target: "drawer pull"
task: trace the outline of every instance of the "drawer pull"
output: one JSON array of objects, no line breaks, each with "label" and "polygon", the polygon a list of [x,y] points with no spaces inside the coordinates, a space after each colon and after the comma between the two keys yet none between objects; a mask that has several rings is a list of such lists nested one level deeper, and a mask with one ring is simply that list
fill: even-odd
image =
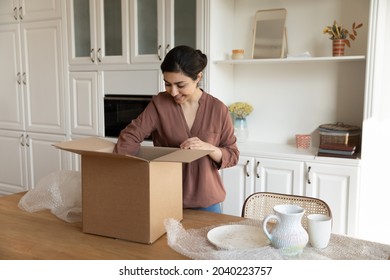
[{"label": "drawer pull", "polygon": [[161,61],[162,60],[161,51],[162,46],[160,44],[158,47],[158,59]]},{"label": "drawer pull", "polygon": [[90,58],[93,64],[95,62],[94,55],[94,48],[92,48],[90,52]]},{"label": "drawer pull", "polygon": [[249,167],[248,169],[250,161],[248,159],[245,165],[245,170],[247,178],[248,177],[250,177],[249,171],[248,173]]},{"label": "drawer pull", "polygon": [[102,56],[101,51],[102,53],[101,48],[99,48],[97,53],[97,57],[99,64],[102,60]]}]

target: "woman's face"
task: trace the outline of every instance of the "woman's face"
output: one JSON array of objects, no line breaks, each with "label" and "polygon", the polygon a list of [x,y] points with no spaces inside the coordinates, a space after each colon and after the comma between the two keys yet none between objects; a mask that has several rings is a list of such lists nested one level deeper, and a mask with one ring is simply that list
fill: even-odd
[{"label": "woman's face", "polygon": [[177,72],[165,72],[163,73],[165,85],[166,90],[174,99],[176,103],[181,104],[185,103],[193,98],[197,88],[197,85],[201,77],[201,74],[199,74],[197,80],[193,80],[181,72],[175,73]]}]

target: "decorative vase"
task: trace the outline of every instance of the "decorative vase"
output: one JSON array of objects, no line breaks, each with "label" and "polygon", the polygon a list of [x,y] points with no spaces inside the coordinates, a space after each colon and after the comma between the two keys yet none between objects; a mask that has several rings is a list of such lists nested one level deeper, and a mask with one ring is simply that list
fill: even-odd
[{"label": "decorative vase", "polygon": [[[274,210],[275,214],[269,214],[264,218],[262,227],[265,234],[270,241],[273,247],[280,250],[283,255],[292,256],[301,254],[309,239],[307,231],[302,227],[302,219],[305,209],[297,205],[289,204],[274,205]],[[276,220],[276,224],[270,233],[267,227],[268,221],[272,219]]]},{"label": "decorative vase", "polygon": [[344,56],[345,44],[346,39],[334,39],[333,41],[332,39],[332,44],[333,56]]},{"label": "decorative vase", "polygon": [[234,120],[234,133],[236,137],[238,142],[244,142],[247,140],[249,132],[248,129],[247,122],[246,118],[242,118],[236,117]]}]

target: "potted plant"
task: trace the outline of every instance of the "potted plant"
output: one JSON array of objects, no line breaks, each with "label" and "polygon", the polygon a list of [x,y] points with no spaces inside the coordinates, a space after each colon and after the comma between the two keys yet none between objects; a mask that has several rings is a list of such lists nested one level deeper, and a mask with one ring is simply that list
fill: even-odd
[{"label": "potted plant", "polygon": [[333,44],[333,56],[340,56],[344,55],[344,48],[346,44],[348,47],[352,47],[351,46],[350,40],[355,40],[357,35],[357,29],[361,28],[363,25],[362,23],[358,24],[354,22],[352,25],[351,31],[345,28],[341,25],[334,21],[332,26],[327,26],[324,28],[323,33],[326,34],[330,35],[329,39],[331,39]]}]

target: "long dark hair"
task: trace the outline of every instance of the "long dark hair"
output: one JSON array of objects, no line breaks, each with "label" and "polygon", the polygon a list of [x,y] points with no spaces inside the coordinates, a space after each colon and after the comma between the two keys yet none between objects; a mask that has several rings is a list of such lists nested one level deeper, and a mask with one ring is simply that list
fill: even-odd
[{"label": "long dark hair", "polygon": [[201,52],[200,50],[196,50],[191,47],[182,45],[183,46],[178,46],[169,51],[165,57],[160,67],[162,72],[162,73],[167,72],[181,72],[195,81],[198,77],[198,75],[207,65],[208,60],[206,55]]}]

